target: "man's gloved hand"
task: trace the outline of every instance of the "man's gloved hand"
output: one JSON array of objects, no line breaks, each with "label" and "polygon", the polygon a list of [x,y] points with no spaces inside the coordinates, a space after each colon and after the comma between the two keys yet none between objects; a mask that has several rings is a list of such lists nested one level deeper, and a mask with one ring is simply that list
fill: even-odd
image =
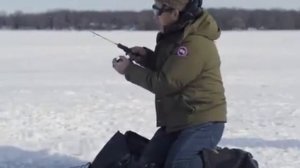
[{"label": "man's gloved hand", "polygon": [[124,56],[120,56],[119,59],[115,58],[114,58],[112,62],[113,66],[114,69],[121,74],[124,75],[126,70],[129,65],[130,64],[131,64],[130,60]]},{"label": "man's gloved hand", "polygon": [[141,64],[145,63],[146,59],[146,57],[147,53],[145,48],[137,46],[130,48],[132,52],[132,53],[129,54],[129,55],[131,59],[132,60],[139,64]]}]

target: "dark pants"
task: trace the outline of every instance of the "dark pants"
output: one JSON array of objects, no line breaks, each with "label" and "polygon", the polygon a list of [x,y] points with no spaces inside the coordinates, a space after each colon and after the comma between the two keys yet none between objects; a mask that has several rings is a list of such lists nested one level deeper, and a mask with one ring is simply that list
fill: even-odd
[{"label": "dark pants", "polygon": [[204,148],[211,149],[215,148],[221,139],[224,129],[224,123],[206,123],[187,128],[181,131],[173,133],[167,133],[164,127],[159,129],[158,130],[150,141],[143,153],[139,164],[141,168],[147,167],[160,168],[203,168],[202,158],[199,156],[199,152]]}]

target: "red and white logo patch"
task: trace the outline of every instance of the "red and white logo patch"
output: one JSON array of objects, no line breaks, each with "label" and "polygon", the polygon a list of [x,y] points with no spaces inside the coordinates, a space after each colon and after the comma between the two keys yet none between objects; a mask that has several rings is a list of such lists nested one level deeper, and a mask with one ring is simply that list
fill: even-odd
[{"label": "red and white logo patch", "polygon": [[183,46],[179,47],[177,51],[177,55],[181,57],[186,57],[188,55],[188,51],[187,47]]}]

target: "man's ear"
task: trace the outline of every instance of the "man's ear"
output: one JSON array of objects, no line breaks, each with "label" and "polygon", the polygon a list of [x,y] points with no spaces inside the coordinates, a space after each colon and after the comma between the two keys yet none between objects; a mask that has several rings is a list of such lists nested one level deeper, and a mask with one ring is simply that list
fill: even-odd
[{"label": "man's ear", "polygon": [[179,17],[180,13],[180,11],[176,9],[172,11],[172,16],[176,21]]}]

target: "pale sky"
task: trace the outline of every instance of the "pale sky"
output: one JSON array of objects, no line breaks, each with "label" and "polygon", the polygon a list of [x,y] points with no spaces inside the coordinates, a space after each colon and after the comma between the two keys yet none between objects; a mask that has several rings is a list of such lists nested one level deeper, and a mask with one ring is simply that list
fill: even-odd
[{"label": "pale sky", "polygon": [[[138,11],[146,9],[151,9],[152,4],[154,0],[0,0],[0,11],[11,13],[17,10],[20,10],[26,12],[38,12],[56,9],[64,9],[87,10],[133,10]],[[214,8],[223,7],[231,7],[253,9],[267,9],[274,8],[291,9],[300,10],[300,0],[204,0],[204,7],[207,8],[216,7]]]}]

